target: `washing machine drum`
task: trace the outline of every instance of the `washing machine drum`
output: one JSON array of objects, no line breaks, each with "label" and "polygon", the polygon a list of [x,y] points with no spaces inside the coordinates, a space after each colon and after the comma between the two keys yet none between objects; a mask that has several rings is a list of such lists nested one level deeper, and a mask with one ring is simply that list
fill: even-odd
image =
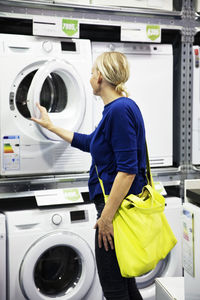
[{"label": "washing machine drum", "polygon": [[40,239],[31,246],[24,257],[21,265],[19,278],[22,292],[27,299],[38,300],[48,300],[52,299],[65,300],[72,300],[83,299],[92,286],[96,271],[95,260],[93,253],[87,242],[78,235],[71,232],[59,232],[61,233],[47,235]]},{"label": "washing machine drum", "polygon": [[44,252],[38,260],[35,267],[34,274],[34,280],[35,284],[40,291],[43,295],[55,296],[64,292],[76,286],[80,278],[82,270],[82,266],[80,258],[77,253],[71,247],[59,245],[59,246],[52,247]]},{"label": "washing machine drum", "polygon": [[[54,125],[60,127],[65,128],[71,131],[77,131],[83,122],[86,105],[86,96],[84,86],[78,72],[73,65],[63,60],[53,59],[52,60],[40,63],[38,68],[27,73],[19,85],[16,94],[16,105],[18,110],[23,117],[28,118],[32,116],[38,118],[40,117],[40,112],[36,105],[37,101],[41,105],[45,107]],[[48,130],[38,125],[38,128],[47,139],[56,140],[61,140],[61,138]]]}]

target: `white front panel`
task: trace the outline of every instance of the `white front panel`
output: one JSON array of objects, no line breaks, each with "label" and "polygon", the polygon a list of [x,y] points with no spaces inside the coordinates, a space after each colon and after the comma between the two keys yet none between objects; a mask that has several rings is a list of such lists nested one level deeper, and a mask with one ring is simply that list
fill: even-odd
[{"label": "white front panel", "polygon": [[192,113],[193,111],[192,120],[193,125],[192,126],[192,162],[195,166],[200,164],[200,56],[199,52],[200,50],[199,46],[194,46],[193,49],[193,106]]},{"label": "white front panel", "polygon": [[147,8],[159,9],[164,10],[168,10],[172,11],[173,9],[173,0],[147,0]]},{"label": "white front panel", "polygon": [[104,0],[91,0],[91,4],[102,5],[102,6],[105,5],[117,6],[132,7],[147,7],[147,0],[116,0],[112,0],[108,1]]},{"label": "white front panel", "polygon": [[195,8],[197,12],[200,12],[200,0],[195,0]]},{"label": "white front panel", "polygon": [[2,300],[6,300],[6,277],[7,279],[6,270],[6,261],[7,263],[6,254],[6,228],[5,219],[5,215],[1,214],[0,215],[0,299]]},{"label": "white front panel", "polygon": [[[91,70],[91,50],[90,41],[86,40],[65,40],[54,38],[45,38],[28,36],[6,35],[1,34],[0,37],[0,61],[4,76],[1,76],[0,89],[0,112],[1,116],[0,127],[1,149],[1,167],[0,174],[9,176],[25,174],[72,173],[89,171],[91,161],[90,154],[84,153],[77,149],[73,149],[67,142],[50,140],[48,136],[43,134],[40,127],[29,119],[30,115],[27,106],[27,98],[28,91],[35,73],[48,61],[57,60],[70,65],[78,72],[78,75],[68,80],[63,71],[55,70],[49,75],[44,84],[40,95],[43,99],[42,105],[48,104],[49,109],[53,108],[52,116],[61,116],[56,120],[62,120],[62,123],[56,124],[61,127],[65,127],[67,123],[63,115],[63,111],[69,111],[69,114],[74,116],[74,119],[79,118],[79,112],[82,108],[82,121],[73,129],[83,133],[91,133],[93,129],[92,126],[92,92],[89,81]],[[84,90],[84,100],[81,96],[77,97],[75,90],[72,86],[72,81],[75,79],[80,82],[77,87],[81,85]],[[34,99],[36,103],[41,99]],[[66,45],[70,48],[65,49]]]},{"label": "white front panel", "polygon": [[185,296],[185,300],[197,300],[199,299],[200,291],[200,286],[199,282],[200,274],[200,262],[199,258],[200,248],[200,208],[190,203],[186,203],[183,205],[183,209],[185,209],[190,212],[193,213],[194,217],[193,221],[194,239],[194,245],[193,243],[194,251],[194,277],[189,274],[186,269],[184,272]]},{"label": "white front panel", "polygon": [[[173,131],[172,124],[173,110],[172,112],[173,102],[173,62],[172,49],[171,45],[158,45],[115,43],[92,43],[93,60],[104,51],[117,51],[125,53],[128,59],[130,66],[130,78],[126,85],[131,98],[137,103],[141,110],[144,119],[151,166],[172,166]],[[94,113],[95,127],[100,120],[103,107],[102,101],[99,99],[94,100],[95,108]]]},{"label": "white front panel", "polygon": [[184,181],[184,202],[191,202],[191,200],[189,197],[188,198],[186,194],[187,190],[192,189],[199,189],[200,187],[200,179],[188,179]]},{"label": "white front panel", "polygon": [[156,281],[156,300],[175,300],[173,299],[180,300],[185,300],[184,293],[184,277],[170,277],[166,278],[157,278]]},{"label": "white front panel", "polygon": [[[34,2],[46,2],[53,3],[53,0],[34,0]],[[10,1],[21,2],[21,0],[8,0]]]},{"label": "white front panel", "polygon": [[166,1],[160,0],[109,0],[111,1],[103,0],[91,0],[92,5],[93,4],[100,5],[109,5],[118,6],[142,8],[149,8],[167,10],[173,10],[173,4],[172,0],[164,0]]},{"label": "white front panel", "polygon": [[90,0],[55,0],[54,3],[58,3],[59,5],[59,3],[66,4],[82,4],[89,5],[90,4]]},{"label": "white front panel", "polygon": [[177,239],[177,243],[171,252],[172,252],[173,260],[172,258],[171,264],[168,269],[164,274],[165,277],[175,276],[182,276],[182,202],[181,198],[173,197],[170,197],[166,198],[166,203],[165,214],[172,230]]}]

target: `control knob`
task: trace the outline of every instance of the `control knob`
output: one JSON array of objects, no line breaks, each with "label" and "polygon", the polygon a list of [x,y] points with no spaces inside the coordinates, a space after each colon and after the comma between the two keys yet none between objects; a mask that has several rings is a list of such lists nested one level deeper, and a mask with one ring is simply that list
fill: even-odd
[{"label": "control knob", "polygon": [[44,50],[44,51],[48,53],[52,51],[53,47],[52,43],[49,41],[44,41],[42,46]]},{"label": "control knob", "polygon": [[59,225],[62,221],[62,216],[58,214],[54,214],[52,217],[52,223],[55,225]]}]

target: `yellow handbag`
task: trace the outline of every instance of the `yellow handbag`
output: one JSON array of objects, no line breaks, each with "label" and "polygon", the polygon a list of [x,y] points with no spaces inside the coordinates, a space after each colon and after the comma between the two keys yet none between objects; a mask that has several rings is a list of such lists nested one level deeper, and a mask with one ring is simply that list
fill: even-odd
[{"label": "yellow handbag", "polygon": [[[122,277],[133,277],[140,276],[155,268],[157,264],[160,260],[165,258],[177,242],[176,238],[173,233],[164,214],[165,202],[165,198],[160,193],[155,190],[149,162],[148,151],[147,152],[147,184],[139,195],[135,195],[131,194],[122,201],[121,205],[118,209],[113,220],[114,238],[114,242],[116,254]],[[104,197],[105,203],[109,197],[105,194],[103,182],[98,176]],[[97,167],[96,170],[98,175]]]}]

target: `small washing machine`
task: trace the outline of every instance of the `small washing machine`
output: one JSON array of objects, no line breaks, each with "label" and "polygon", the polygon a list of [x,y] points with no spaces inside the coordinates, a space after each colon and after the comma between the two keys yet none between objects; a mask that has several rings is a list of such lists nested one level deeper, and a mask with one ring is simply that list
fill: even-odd
[{"label": "small washing machine", "polygon": [[165,213],[168,221],[176,237],[178,242],[165,259],[160,261],[154,270],[140,277],[136,278],[137,285],[140,290],[141,294],[142,294],[143,300],[155,300],[156,298],[155,291],[156,293],[155,286],[155,278],[160,277],[179,277],[183,276],[182,265],[182,202],[180,198],[174,197],[167,197],[166,202]]},{"label": "small washing machine", "polygon": [[0,72],[0,129],[1,147],[0,154],[1,158],[0,163],[0,175],[7,176],[33,174],[50,174],[67,173],[88,172],[91,161],[90,155],[70,146],[69,144],[54,134],[38,125],[29,119],[33,116],[39,117],[39,112],[36,106],[37,102],[46,107],[51,119],[56,126],[83,133],[91,133],[92,129],[92,90],[89,81],[91,73],[92,62],[91,55],[91,45],[89,40],[51,38],[31,36],[0,34],[0,63],[1,67]]},{"label": "small washing machine", "polygon": [[3,300],[7,300],[6,297],[6,232],[5,215],[1,213],[0,214],[0,299]]},{"label": "small washing machine", "polygon": [[79,204],[81,205],[66,206],[61,208],[35,209],[12,211],[5,212],[7,227],[7,300],[21,300],[25,299],[38,300],[50,300],[54,299],[63,300],[102,300],[103,296],[98,277],[97,272],[94,254],[95,231],[94,226],[96,222],[96,210],[94,204]]}]

